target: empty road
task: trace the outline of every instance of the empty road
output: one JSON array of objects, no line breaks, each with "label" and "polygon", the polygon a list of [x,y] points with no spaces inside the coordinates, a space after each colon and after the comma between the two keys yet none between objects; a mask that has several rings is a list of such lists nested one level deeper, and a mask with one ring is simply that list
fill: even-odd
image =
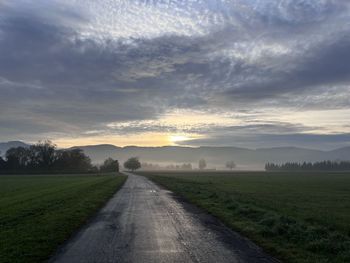
[{"label": "empty road", "polygon": [[170,192],[159,187],[144,177],[128,173],[128,180],[120,190],[106,205],[89,224],[84,227],[69,241],[62,247],[50,261],[59,263],[80,262],[116,262],[155,263],[162,262],[166,263],[179,262],[245,262],[249,263],[262,262],[278,262],[266,254],[251,242],[226,228],[217,220],[189,204],[183,202],[177,198]]}]

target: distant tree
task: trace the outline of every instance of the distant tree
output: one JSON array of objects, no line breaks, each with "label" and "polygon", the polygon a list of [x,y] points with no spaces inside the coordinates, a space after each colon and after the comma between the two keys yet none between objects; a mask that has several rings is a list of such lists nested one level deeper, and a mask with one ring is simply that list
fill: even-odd
[{"label": "distant tree", "polygon": [[201,170],[205,169],[207,165],[205,159],[200,159],[198,165],[199,169]]},{"label": "distant tree", "polygon": [[77,172],[88,172],[94,170],[94,168],[91,163],[91,159],[87,156],[84,154],[83,150],[76,148],[78,149],[67,150],[63,150],[57,151],[56,156],[56,160],[54,166],[54,167],[56,171]]},{"label": "distant tree", "polygon": [[97,168],[91,164],[91,159],[87,156],[84,153],[81,149],[65,150],[57,150],[55,145],[49,141],[44,141],[33,145],[28,148],[26,147],[15,147],[8,150],[5,155],[5,161],[0,157],[0,172],[21,173],[25,172],[32,173],[62,172],[82,173],[89,172],[98,172]]},{"label": "distant tree", "polygon": [[29,151],[27,148],[21,147],[15,147],[7,150],[6,155],[6,165],[7,169],[16,170],[24,170],[30,162],[31,161]]},{"label": "distant tree", "polygon": [[226,163],[226,168],[230,169],[231,170],[235,168],[236,166],[235,162],[233,161],[229,161],[227,162]]},{"label": "distant tree", "polygon": [[125,163],[124,161],[124,167],[129,170],[134,171],[140,168],[141,168],[141,164],[138,158],[136,157],[131,157],[133,158],[129,158]]},{"label": "distant tree", "polygon": [[104,162],[100,167],[100,172],[119,172],[119,164],[118,160],[115,160],[111,158],[109,158],[104,161]]},{"label": "distant tree", "polygon": [[0,171],[7,169],[6,168],[7,163],[6,162],[2,157],[1,155],[0,157]]},{"label": "distant tree", "polygon": [[36,168],[40,170],[50,170],[53,166],[56,160],[57,155],[56,154],[56,145],[51,142],[51,141],[47,140],[45,141],[39,141],[37,144],[30,146],[29,150],[30,158],[30,166],[32,166],[32,168]]}]

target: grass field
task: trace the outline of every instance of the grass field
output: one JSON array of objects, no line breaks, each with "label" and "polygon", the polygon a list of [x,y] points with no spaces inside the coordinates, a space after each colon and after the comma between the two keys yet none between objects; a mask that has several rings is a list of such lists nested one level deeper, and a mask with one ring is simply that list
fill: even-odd
[{"label": "grass field", "polygon": [[169,189],[221,219],[225,224],[249,237],[278,258],[285,262],[343,262],[350,262],[350,173],[320,173],[316,174],[296,173],[267,173],[261,172],[213,173],[176,173],[155,172],[151,173],[140,173]]},{"label": "grass field", "polygon": [[63,242],[76,230],[92,216],[119,188],[125,181],[126,177],[121,175],[117,176],[105,175],[91,176],[0,176],[0,263],[31,262],[35,263],[45,261],[57,248]]}]

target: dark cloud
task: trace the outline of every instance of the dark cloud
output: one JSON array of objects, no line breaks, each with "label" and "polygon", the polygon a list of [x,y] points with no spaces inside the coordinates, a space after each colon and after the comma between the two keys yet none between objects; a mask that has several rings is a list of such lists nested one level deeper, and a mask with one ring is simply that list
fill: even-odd
[{"label": "dark cloud", "polygon": [[309,93],[313,89],[319,89],[325,86],[348,85],[350,82],[350,38],[347,36],[340,36],[339,39],[334,40],[330,43],[323,43],[306,51],[303,57],[294,65],[293,69],[283,72],[283,67],[273,72],[265,72],[269,79],[256,80],[249,82],[243,84],[230,90],[225,92],[225,96],[230,96],[234,98],[246,100],[252,100],[277,97],[282,94],[293,94],[307,90]]},{"label": "dark cloud", "polygon": [[350,134],[347,133],[343,134],[303,134],[297,133],[299,134],[259,134],[251,135],[253,134],[229,135],[218,135],[205,139],[188,140],[179,144],[185,145],[198,146],[229,146],[233,145],[238,147],[259,148],[282,147],[294,146],[304,148],[321,149],[326,150],[350,146]]},{"label": "dark cloud", "polygon": [[[172,127],[139,125],[111,130],[106,125],[113,122],[156,120],[166,112],[176,109],[199,109],[205,111],[252,111],[258,108],[265,112],[270,106],[276,109],[297,108],[322,110],[331,109],[349,109],[350,61],[350,43],[348,22],[350,17],[349,5],[342,1],[318,1],[314,0],[292,1],[235,1],[228,3],[220,1],[210,6],[207,0],[185,6],[174,2],[171,7],[154,3],[155,14],[142,22],[145,2],[135,1],[135,7],[141,14],[135,18],[126,6],[119,7],[126,13],[111,14],[111,1],[101,1],[99,9],[93,9],[93,2],[71,4],[67,1],[36,1],[14,1],[0,3],[0,109],[2,113],[0,121],[1,136],[5,139],[25,131],[29,134],[63,133],[79,135],[88,130],[100,129],[108,132],[177,131],[179,127]],[[302,133],[307,128],[292,124],[292,128],[285,125],[273,126],[269,120],[262,120],[265,124],[242,127],[195,127],[185,131],[210,135],[212,140],[228,142],[225,132],[246,133],[261,139],[261,129],[280,141],[275,133]],[[285,142],[302,141],[302,137],[285,138]],[[111,17],[105,21],[101,10]],[[124,17],[130,24],[124,24]]]}]

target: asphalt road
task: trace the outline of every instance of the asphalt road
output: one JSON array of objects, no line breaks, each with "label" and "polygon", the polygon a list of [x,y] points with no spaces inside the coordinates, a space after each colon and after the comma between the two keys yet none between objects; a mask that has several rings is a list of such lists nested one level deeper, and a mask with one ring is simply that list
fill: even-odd
[{"label": "asphalt road", "polygon": [[230,230],[221,224],[218,220],[176,197],[170,192],[159,187],[144,177],[128,173],[129,177],[126,183],[89,224],[84,227],[70,240],[61,248],[57,252],[50,262],[64,263],[95,262],[116,262],[155,263],[162,262],[166,263],[179,262],[245,262],[249,263],[262,262],[277,262],[248,240]]}]

